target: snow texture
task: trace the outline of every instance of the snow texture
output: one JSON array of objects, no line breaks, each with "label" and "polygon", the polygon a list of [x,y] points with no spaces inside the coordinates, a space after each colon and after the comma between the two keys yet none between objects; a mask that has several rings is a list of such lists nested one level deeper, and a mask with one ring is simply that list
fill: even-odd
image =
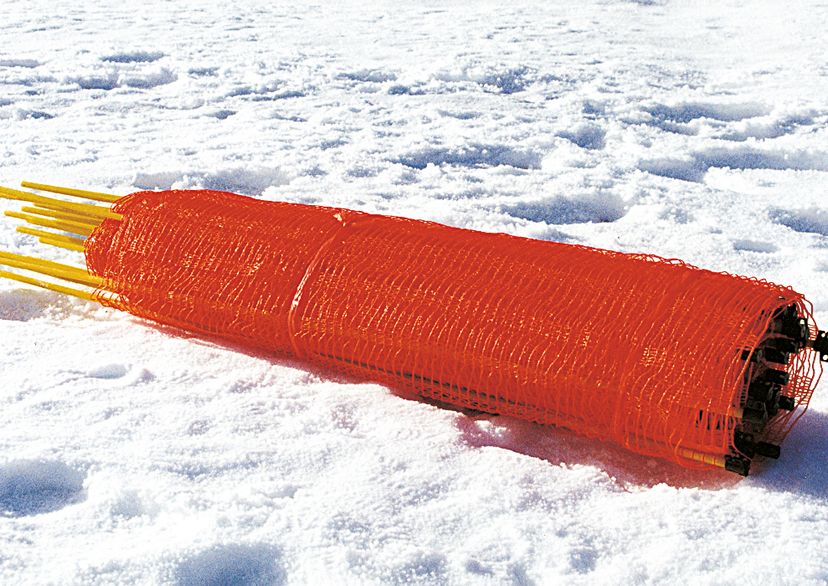
[{"label": "snow texture", "polygon": [[[828,5],[817,0],[792,3],[727,1],[704,4],[668,0],[487,3],[324,3],[68,2],[0,2],[0,182],[11,186],[25,179],[112,191],[207,187],[278,200],[326,204],[433,220],[457,226],[679,258],[700,266],[790,284],[814,302],[818,324],[828,325]],[[819,387],[811,407],[783,446],[783,459],[759,466],[747,480],[717,472],[692,472],[556,429],[408,400],[383,387],[218,345],[59,295],[0,280],[0,584],[658,584],[821,584],[828,581],[828,398]],[[9,221],[0,226],[0,248],[33,255],[44,250]],[[49,251],[56,259],[79,262],[73,252]]]}]

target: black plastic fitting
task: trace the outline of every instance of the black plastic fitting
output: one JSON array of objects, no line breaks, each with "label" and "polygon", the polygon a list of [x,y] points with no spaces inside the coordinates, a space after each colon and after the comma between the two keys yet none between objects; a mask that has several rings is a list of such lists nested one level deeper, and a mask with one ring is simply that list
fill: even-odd
[{"label": "black plastic fitting", "polygon": [[774,363],[786,365],[789,364],[790,357],[790,353],[768,346],[763,349],[763,356],[766,361]]},{"label": "black plastic fitting", "polygon": [[734,472],[743,476],[748,476],[750,467],[750,460],[741,456],[737,456],[725,455],[725,469],[731,472]]},{"label": "black plastic fitting", "polygon": [[782,386],[787,385],[790,381],[790,375],[786,372],[781,370],[773,369],[767,369],[763,375],[764,380],[774,384],[777,384]]},{"label": "black plastic fitting", "polygon": [[754,380],[750,385],[748,391],[748,396],[753,400],[765,403],[772,401],[776,388],[775,384],[766,380]]},{"label": "black plastic fitting", "polygon": [[740,452],[749,458],[754,457],[756,449],[753,435],[751,434],[740,431],[736,431],[734,434],[734,447]]},{"label": "black plastic fitting", "polygon": [[777,459],[779,458],[781,453],[781,449],[779,445],[774,444],[767,442],[759,442],[754,445],[756,455],[768,458]]},{"label": "black plastic fitting", "polygon": [[828,332],[823,331],[819,331],[815,340],[811,344],[812,349],[817,352],[820,356],[820,360],[824,362],[828,362]]},{"label": "black plastic fitting", "polygon": [[789,411],[794,410],[796,406],[795,399],[791,397],[783,395],[780,395],[778,399],[778,404],[779,408]]}]

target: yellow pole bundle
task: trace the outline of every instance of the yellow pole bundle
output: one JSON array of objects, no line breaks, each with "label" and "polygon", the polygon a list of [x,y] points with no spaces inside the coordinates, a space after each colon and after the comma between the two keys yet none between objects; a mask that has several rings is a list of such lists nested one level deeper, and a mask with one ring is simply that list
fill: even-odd
[{"label": "yellow pole bundle", "polygon": [[[87,216],[91,218],[96,218],[100,221],[106,218],[116,219],[121,220],[122,216],[113,212],[107,207],[100,206],[89,204],[81,204],[37,195],[33,193],[4,187],[0,187],[0,197],[34,203],[39,206],[60,211],[66,211]],[[83,197],[76,194],[77,190],[67,190],[66,195],[77,197]]]},{"label": "yellow pole bundle", "polygon": [[[109,207],[42,196],[31,192],[0,186],[0,198],[15,200],[35,204],[23,206],[20,212],[6,211],[5,216],[25,221],[29,224],[52,229],[56,232],[21,226],[17,226],[17,231],[37,238],[41,243],[76,252],[84,252],[84,241],[104,219],[121,220],[122,216],[111,211]],[[0,276],[20,282],[87,300],[96,301],[95,290],[103,291],[103,279],[90,274],[85,267],[78,267],[29,256],[0,251],[0,265],[14,270],[0,270]],[[71,197],[102,202],[110,204],[120,199],[116,195],[24,181],[21,186]],[[49,279],[31,277],[18,271],[34,273]],[[67,286],[65,282],[89,288],[90,290]]]}]

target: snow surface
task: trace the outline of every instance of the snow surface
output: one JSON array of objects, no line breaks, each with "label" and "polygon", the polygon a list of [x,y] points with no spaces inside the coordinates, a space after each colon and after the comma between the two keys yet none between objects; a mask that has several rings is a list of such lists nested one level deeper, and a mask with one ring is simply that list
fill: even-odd
[{"label": "snow surface", "polygon": [[[9,186],[25,179],[126,193],[137,189],[207,187],[290,201],[320,203],[435,220],[458,226],[679,258],[697,265],[791,284],[814,302],[818,321],[828,325],[828,35],[828,4],[727,1],[707,3],[640,0],[636,2],[434,3],[277,4],[245,1],[215,3],[33,2],[0,2],[0,181]],[[99,307],[4,281],[0,283],[0,582],[4,584],[280,584],[825,583],[828,579],[828,397],[819,388],[810,409],[783,446],[783,459],[758,467],[750,478],[686,470],[565,432],[500,417],[474,416],[399,397],[383,386],[336,379],[316,370],[212,344]],[[0,248],[23,253],[44,252],[9,221],[0,226]],[[52,258],[77,262],[75,253],[50,251]]]}]

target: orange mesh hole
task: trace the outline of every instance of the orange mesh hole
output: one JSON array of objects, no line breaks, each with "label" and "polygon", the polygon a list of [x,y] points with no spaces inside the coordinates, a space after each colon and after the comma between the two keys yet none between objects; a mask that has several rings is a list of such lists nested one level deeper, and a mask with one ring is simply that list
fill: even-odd
[{"label": "orange mesh hole", "polygon": [[[697,466],[737,453],[732,434],[740,427],[752,365],[743,355],[767,339],[775,313],[794,303],[810,319],[810,308],[794,290],[762,281],[698,269],[678,261],[453,228],[433,223],[315,206],[261,201],[216,191],[137,192],[120,200],[112,209],[124,216],[123,221],[106,220],[85,243],[89,270],[106,280],[100,301],[143,317],[319,364],[455,405],[565,427],[585,435],[617,442],[639,453],[674,459],[684,465]],[[806,407],[821,370],[812,352],[800,352],[785,368],[792,378],[788,388],[798,406]],[[780,441],[802,410],[780,413],[767,423],[767,437]]]}]

